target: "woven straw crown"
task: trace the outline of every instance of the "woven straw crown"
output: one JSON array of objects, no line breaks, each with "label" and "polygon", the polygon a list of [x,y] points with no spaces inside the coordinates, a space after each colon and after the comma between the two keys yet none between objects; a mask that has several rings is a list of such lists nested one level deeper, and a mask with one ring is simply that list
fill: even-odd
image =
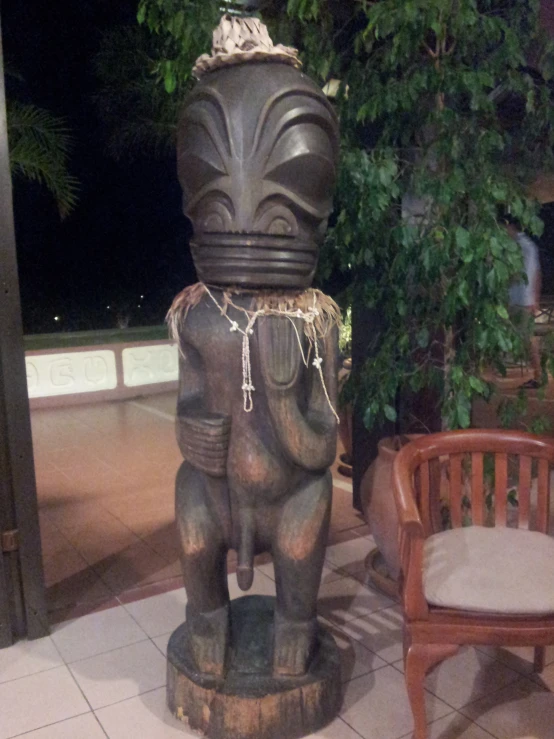
[{"label": "woven straw crown", "polygon": [[212,55],[205,54],[197,59],[193,72],[198,79],[205,73],[226,66],[252,61],[279,61],[287,63],[298,68],[302,66],[296,49],[280,45],[274,45],[270,37],[266,26],[257,18],[237,18],[227,14],[222,17],[220,24],[213,32]]}]

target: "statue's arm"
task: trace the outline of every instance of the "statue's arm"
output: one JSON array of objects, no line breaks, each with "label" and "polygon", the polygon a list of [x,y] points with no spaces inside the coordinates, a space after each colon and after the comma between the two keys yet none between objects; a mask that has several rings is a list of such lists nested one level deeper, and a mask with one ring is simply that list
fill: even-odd
[{"label": "statue's arm", "polygon": [[206,409],[204,399],[205,372],[202,360],[198,352],[192,345],[182,341],[181,344],[179,366],[179,389],[176,420],[176,432],[178,444],[184,459],[198,469],[214,477],[225,477],[230,430],[230,420],[228,416],[210,412]]},{"label": "statue's arm", "polygon": [[[291,322],[287,319],[270,317],[260,321],[258,327],[258,337],[261,369],[267,391],[269,408],[274,428],[288,458],[296,464],[309,471],[318,471],[326,469],[333,463],[336,453],[336,437],[337,423],[333,412],[328,403],[319,373],[311,363],[314,358],[313,351],[310,361],[310,389],[299,387],[302,361],[297,335]],[[319,344],[319,350],[325,384],[331,403],[336,407],[337,393],[337,332],[334,328]],[[298,322],[298,334],[302,337],[302,324]]]}]

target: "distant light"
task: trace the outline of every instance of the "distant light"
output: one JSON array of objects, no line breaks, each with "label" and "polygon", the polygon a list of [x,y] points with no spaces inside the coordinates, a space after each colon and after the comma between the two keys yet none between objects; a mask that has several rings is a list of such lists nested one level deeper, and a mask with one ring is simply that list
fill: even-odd
[{"label": "distant light", "polygon": [[139,308],[141,308],[141,305],[139,304],[136,306]]},{"label": "distant light", "polygon": [[60,316],[54,316],[54,321],[58,321],[60,320]]},{"label": "distant light", "polygon": [[143,299],[144,299],[144,295],[141,295],[140,298]]},{"label": "distant light", "polygon": [[107,305],[106,308],[108,310],[110,310],[110,305]]}]

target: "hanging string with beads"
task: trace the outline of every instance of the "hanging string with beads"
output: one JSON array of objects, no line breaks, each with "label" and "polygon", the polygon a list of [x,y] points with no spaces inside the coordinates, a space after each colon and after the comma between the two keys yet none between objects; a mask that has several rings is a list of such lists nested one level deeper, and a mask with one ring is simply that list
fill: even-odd
[{"label": "hanging string with beads", "polygon": [[[340,423],[338,415],[331,401],[326,385],[322,368],[323,360],[319,352],[317,332],[314,325],[316,319],[319,315],[315,293],[313,299],[313,304],[307,311],[270,308],[261,308],[252,312],[235,304],[230,298],[227,304],[247,316],[248,320],[245,330],[241,328],[238,322],[230,317],[226,312],[227,305],[222,307],[206,285],[204,286],[207,294],[219,310],[221,315],[230,323],[230,332],[239,332],[242,336],[242,375],[243,407],[246,413],[253,411],[253,393],[255,389],[252,379],[250,344],[250,338],[254,332],[254,327],[258,318],[268,316],[281,316],[289,319],[295,331],[303,363],[308,368],[312,346],[314,351],[314,359],[312,363],[320,378],[326,400],[338,423]],[[305,323],[305,331],[309,344],[308,355],[305,354],[301,338],[293,318],[302,319]]]}]

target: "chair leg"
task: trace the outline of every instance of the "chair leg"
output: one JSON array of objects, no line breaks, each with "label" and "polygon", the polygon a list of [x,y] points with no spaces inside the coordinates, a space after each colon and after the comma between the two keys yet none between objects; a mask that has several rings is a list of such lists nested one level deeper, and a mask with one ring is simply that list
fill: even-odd
[{"label": "chair leg", "polygon": [[427,725],[425,705],[424,680],[427,673],[436,665],[445,659],[455,654],[459,650],[459,645],[441,644],[412,644],[407,647],[405,658],[405,677],[408,695],[414,719],[414,732],[413,739],[427,739]]},{"label": "chair leg", "polygon": [[545,658],[546,646],[539,646],[534,648],[534,660],[533,671],[537,673],[542,673],[544,669],[545,665]]}]

